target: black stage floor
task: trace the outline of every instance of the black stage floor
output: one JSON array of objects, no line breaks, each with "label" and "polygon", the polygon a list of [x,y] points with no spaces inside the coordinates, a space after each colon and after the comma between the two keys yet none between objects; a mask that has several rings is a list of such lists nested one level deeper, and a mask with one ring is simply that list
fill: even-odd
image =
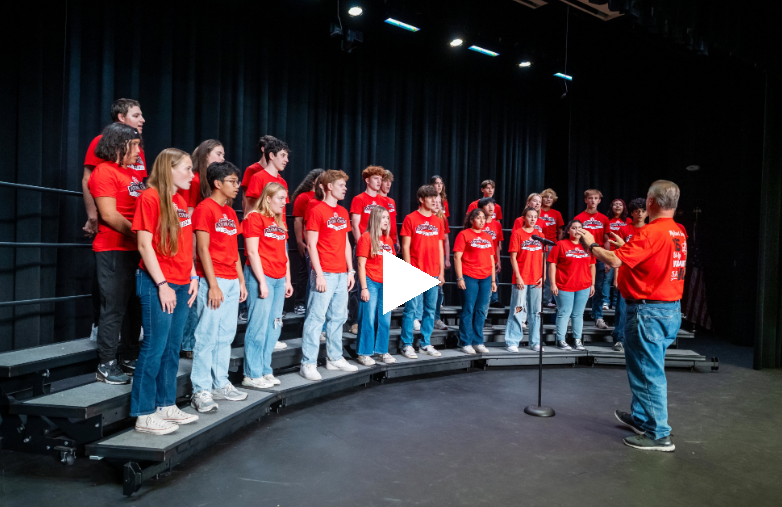
[{"label": "black stage floor", "polygon": [[105,506],[129,503],[138,506],[217,506],[221,507],[300,506],[479,505],[606,506],[779,505],[782,489],[780,478],[782,399],[782,370],[752,371],[752,349],[732,346],[713,338],[695,338],[691,347],[706,356],[720,356],[719,373],[668,370],[670,418],[674,431],[675,453],[645,453],[622,446],[621,438],[632,434],[617,425],[611,412],[616,408],[628,409],[630,397],[624,367],[548,368],[544,371],[544,402],[557,409],[554,419],[536,419],[523,414],[524,406],[535,401],[537,373],[535,369],[498,368],[374,384],[291,407],[256,422],[148,483],[133,497],[125,500],[118,485],[120,472],[104,462],[80,458],[69,468],[48,457],[3,451],[1,456],[0,505],[10,507],[37,505],[76,506]]}]

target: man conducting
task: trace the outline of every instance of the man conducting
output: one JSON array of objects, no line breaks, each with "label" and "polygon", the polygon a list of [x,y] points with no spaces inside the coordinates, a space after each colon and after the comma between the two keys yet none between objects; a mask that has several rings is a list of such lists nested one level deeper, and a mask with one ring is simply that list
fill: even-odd
[{"label": "man conducting", "polygon": [[615,415],[620,422],[638,434],[624,439],[625,445],[642,450],[672,452],[675,447],[670,438],[671,428],[668,424],[667,401],[667,382],[664,369],[665,351],[675,339],[681,323],[680,301],[683,291],[687,248],[685,235],[673,219],[680,195],[679,187],[671,181],[659,180],[653,183],[647,193],[647,206],[650,222],[629,242],[612,252],[597,244],[591,233],[582,228],[580,237],[597,259],[614,268],[619,268],[618,288],[626,301],[625,344],[626,367],[632,395],[631,414],[616,410]]}]

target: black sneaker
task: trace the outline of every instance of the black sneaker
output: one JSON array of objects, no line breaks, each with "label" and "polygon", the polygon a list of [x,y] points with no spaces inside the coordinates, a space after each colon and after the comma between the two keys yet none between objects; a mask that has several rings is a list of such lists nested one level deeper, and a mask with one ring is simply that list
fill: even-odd
[{"label": "black sneaker", "polygon": [[655,440],[645,435],[637,435],[635,436],[628,437],[623,440],[624,444],[630,447],[641,450],[650,451],[672,452],[675,450],[675,446],[672,442],[670,436],[668,436]]},{"label": "black sneaker", "polygon": [[130,376],[131,376],[135,373],[137,359],[130,360],[121,360],[119,364],[123,372]]},{"label": "black sneaker", "polygon": [[645,433],[634,421],[631,414],[618,410],[615,411],[615,416],[618,421],[625,426],[633,430],[636,434],[640,435],[644,435]]},{"label": "black sneaker", "polygon": [[498,301],[497,301],[490,303],[490,307],[493,308],[505,309],[505,305],[502,303]]},{"label": "black sneaker", "polygon": [[180,350],[180,358],[191,359],[193,359],[193,351]]},{"label": "black sneaker", "polygon": [[119,385],[131,383],[130,377],[123,372],[117,364],[115,359],[106,363],[99,364],[96,375],[97,380],[108,384]]}]

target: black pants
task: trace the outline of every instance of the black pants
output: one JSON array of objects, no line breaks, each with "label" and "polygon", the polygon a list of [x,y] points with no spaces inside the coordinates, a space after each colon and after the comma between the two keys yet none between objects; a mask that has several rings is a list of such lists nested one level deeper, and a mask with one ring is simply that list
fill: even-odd
[{"label": "black pants", "polygon": [[353,288],[349,291],[348,308],[348,315],[347,324],[351,326],[358,323],[359,299],[360,295],[357,271],[357,266],[356,247],[354,244],[353,249],[353,268],[356,272],[354,276],[355,282]]},{"label": "black pants", "polygon": [[299,257],[298,269],[293,277],[294,295],[294,307],[299,305],[306,306],[307,300],[307,286],[309,282],[309,276],[307,264],[307,259],[303,256]]},{"label": "black pants", "polygon": [[93,318],[92,325],[97,326],[100,319],[100,291],[98,282],[97,265],[97,259],[94,254],[94,266],[92,284],[91,290],[92,298],[91,297],[92,302]]},{"label": "black pants", "polygon": [[140,258],[139,251],[108,251],[95,253],[101,305],[97,341],[100,363],[105,363],[120,356],[124,359],[137,359],[139,352],[139,338],[141,327],[141,310],[140,301],[136,293],[136,273]]}]

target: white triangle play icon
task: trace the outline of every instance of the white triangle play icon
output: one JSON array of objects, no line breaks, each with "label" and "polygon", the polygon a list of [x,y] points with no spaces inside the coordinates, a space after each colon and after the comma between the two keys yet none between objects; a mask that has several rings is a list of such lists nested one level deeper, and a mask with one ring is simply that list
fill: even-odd
[{"label": "white triangle play icon", "polygon": [[439,280],[410,265],[389,252],[383,252],[383,315],[427,290],[439,284]]}]

